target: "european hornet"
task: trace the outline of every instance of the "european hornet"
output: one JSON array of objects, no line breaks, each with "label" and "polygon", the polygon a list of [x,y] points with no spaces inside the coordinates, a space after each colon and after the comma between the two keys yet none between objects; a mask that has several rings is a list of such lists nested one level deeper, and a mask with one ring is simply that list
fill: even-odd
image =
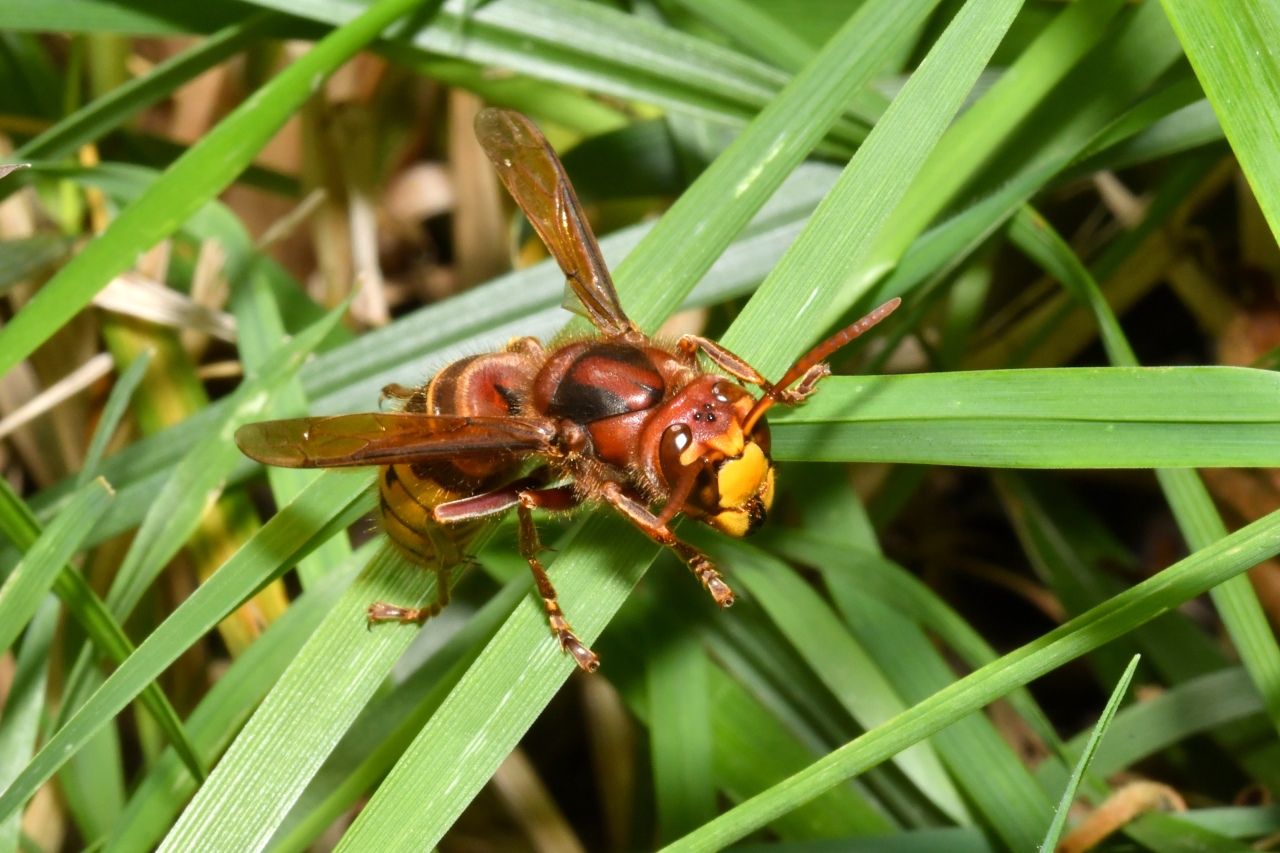
[{"label": "european hornet", "polygon": [[[737,538],[752,534],[765,519],[773,499],[775,477],[765,413],[773,404],[800,404],[831,371],[821,360],[886,317],[900,303],[896,298],[825,341],[794,364],[777,383],[770,383],[741,358],[707,338],[688,334],[673,345],[647,337],[625,315],[596,242],[558,157],[534,124],[515,112],[487,108],[476,117],[476,135],[502,180],[565,273],[570,305],[595,323],[600,336],[552,341],[547,347],[532,337],[513,338],[503,351],[458,359],[421,387],[386,386],[382,395],[396,404],[396,411],[272,421],[241,426],[234,439],[246,455],[265,464],[300,468],[380,465],[380,511],[389,539],[409,558],[438,572],[437,600],[419,610],[380,602],[368,607],[368,621],[425,622],[449,602],[448,568],[461,562],[485,518],[516,508],[521,552],[532,570],[554,636],[583,670],[594,671],[599,660],[572,631],[538,555],[541,549],[531,510],[567,511],[586,503],[607,502],[655,541],[676,551],[721,607],[731,606],[735,596],[708,557],[675,536],[669,525],[680,512]],[[733,379],[702,369],[696,356],[699,351]],[[739,382],[761,387],[763,395],[755,399]]]}]

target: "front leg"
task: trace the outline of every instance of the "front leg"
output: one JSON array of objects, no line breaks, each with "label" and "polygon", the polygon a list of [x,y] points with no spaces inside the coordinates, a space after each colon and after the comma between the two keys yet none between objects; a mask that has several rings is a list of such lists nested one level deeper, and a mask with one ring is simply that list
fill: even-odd
[{"label": "front leg", "polygon": [[758,386],[767,391],[773,387],[759,372],[741,358],[716,342],[698,335],[683,335],[676,344],[690,366],[697,364],[696,354],[700,350],[715,364],[735,378]]},{"label": "front leg", "polygon": [[686,563],[719,605],[727,608],[734,603],[735,597],[710,559],[692,546],[678,539],[665,523],[661,522],[638,497],[630,493],[617,483],[611,482],[605,484],[602,490],[603,497],[650,538],[662,545],[672,548]]}]

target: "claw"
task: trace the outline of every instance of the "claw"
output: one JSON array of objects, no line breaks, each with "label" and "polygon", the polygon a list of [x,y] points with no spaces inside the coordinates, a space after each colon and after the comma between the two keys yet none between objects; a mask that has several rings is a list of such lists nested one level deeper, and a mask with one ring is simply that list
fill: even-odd
[{"label": "claw", "polygon": [[375,623],[393,621],[402,624],[415,623],[421,626],[432,614],[430,608],[420,609],[407,608],[383,602],[375,602],[366,609],[367,629],[371,629]]},{"label": "claw", "polygon": [[572,633],[559,635],[559,639],[563,650],[573,656],[578,666],[584,671],[590,673],[596,671],[599,665],[599,659],[597,655],[583,645]]}]

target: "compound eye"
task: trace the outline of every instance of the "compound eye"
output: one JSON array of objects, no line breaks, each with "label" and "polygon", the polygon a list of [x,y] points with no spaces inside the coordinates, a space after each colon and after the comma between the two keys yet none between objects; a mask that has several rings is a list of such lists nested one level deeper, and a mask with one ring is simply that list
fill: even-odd
[{"label": "compound eye", "polygon": [[686,424],[673,424],[664,431],[660,444],[659,460],[664,475],[669,483],[674,483],[680,470],[683,466],[681,456],[692,443],[692,432]]}]

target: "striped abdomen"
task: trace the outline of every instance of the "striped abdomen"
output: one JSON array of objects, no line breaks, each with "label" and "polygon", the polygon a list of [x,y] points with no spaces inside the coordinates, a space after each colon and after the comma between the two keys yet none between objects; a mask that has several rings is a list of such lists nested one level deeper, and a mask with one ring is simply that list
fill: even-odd
[{"label": "striped abdomen", "polygon": [[[385,466],[379,478],[380,508],[386,532],[399,549],[417,563],[446,566],[458,563],[485,523],[482,519],[443,525],[436,522],[430,513],[435,506],[495,489],[513,476],[520,459],[486,456]],[[537,368],[530,369],[526,356],[515,353],[495,353],[466,358],[449,365],[405,402],[404,411],[444,415],[497,416],[514,414],[525,397],[529,378]]]}]

